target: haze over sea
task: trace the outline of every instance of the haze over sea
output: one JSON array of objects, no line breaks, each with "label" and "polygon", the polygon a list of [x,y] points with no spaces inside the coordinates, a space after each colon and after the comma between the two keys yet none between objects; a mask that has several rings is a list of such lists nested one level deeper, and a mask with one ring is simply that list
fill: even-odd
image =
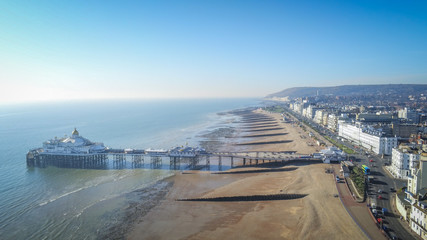
[{"label": "haze over sea", "polygon": [[102,142],[107,146],[115,148],[132,148],[136,149],[159,148],[165,149],[186,144],[197,147],[200,134],[228,124],[234,116],[228,115],[218,115],[217,113],[239,108],[254,106],[258,103],[258,99],[193,99],[188,100],[99,101],[81,102],[70,102],[0,106],[0,205],[2,210],[0,214],[0,235],[2,239],[92,239],[98,237],[101,231],[117,220],[116,213],[126,206],[124,194],[144,187],[173,174],[172,170],[147,168],[112,170],[80,169],[69,169],[52,167],[44,168],[28,168],[26,164],[26,154],[29,149],[41,147],[43,141],[68,134],[76,127],[82,136],[92,141]]}]

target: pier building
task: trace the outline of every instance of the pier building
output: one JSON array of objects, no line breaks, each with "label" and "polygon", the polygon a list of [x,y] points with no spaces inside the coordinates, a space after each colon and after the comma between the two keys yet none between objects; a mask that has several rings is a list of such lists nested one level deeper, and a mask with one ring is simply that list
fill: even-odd
[{"label": "pier building", "polygon": [[71,136],[59,139],[55,137],[55,138],[47,141],[43,143],[43,148],[41,149],[44,154],[84,154],[97,153],[101,153],[105,152],[106,148],[103,143],[95,143],[83,137],[79,136],[79,132],[75,128]]},{"label": "pier building", "polygon": [[97,166],[102,166],[106,164],[107,157],[106,153],[108,149],[104,145],[103,143],[99,143],[93,142],[79,135],[80,134],[75,128],[70,137],[58,138],[56,137],[43,143],[43,147],[30,150],[27,154],[27,166],[37,166],[44,167],[49,165],[61,167],[72,167],[87,168]]}]

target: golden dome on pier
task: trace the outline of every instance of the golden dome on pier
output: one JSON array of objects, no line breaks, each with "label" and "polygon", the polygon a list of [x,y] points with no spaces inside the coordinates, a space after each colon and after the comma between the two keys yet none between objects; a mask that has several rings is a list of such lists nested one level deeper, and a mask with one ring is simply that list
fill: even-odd
[{"label": "golden dome on pier", "polygon": [[74,135],[78,136],[79,134],[79,133],[76,129],[75,127],[74,130],[72,133],[72,135]]}]

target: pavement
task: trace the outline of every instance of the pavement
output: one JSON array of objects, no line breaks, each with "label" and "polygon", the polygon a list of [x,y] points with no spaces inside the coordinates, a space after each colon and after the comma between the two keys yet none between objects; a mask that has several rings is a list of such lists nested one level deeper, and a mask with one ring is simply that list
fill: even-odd
[{"label": "pavement", "polygon": [[[349,214],[365,234],[370,239],[386,240],[387,238],[382,234],[380,230],[376,225],[374,221],[369,212],[369,208],[367,208],[366,203],[359,203],[354,200],[352,195],[345,183],[342,179],[339,183],[337,182],[336,184],[339,195],[344,206]],[[336,169],[336,172],[339,172],[339,169]],[[334,166],[339,167],[340,166]]]}]

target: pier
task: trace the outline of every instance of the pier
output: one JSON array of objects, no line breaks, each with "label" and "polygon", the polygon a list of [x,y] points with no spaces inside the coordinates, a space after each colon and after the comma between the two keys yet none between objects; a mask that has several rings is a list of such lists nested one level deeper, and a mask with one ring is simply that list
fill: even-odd
[{"label": "pier", "polygon": [[71,136],[58,139],[56,137],[43,143],[43,147],[30,150],[27,154],[27,166],[32,167],[44,167],[51,166],[67,168],[109,169],[140,168],[164,169],[179,170],[199,170],[203,169],[220,171],[237,166],[244,166],[275,162],[285,163],[290,161],[313,160],[312,155],[301,155],[291,151],[277,152],[207,152],[204,148],[186,146],[176,147],[168,150],[160,149],[118,149],[105,147],[103,143],[96,143],[80,136],[78,131],[75,128]]},{"label": "pier", "polygon": [[279,163],[283,164],[293,161],[312,161],[316,160],[310,155],[304,155],[285,152],[203,152],[191,154],[184,152],[181,154],[171,151],[158,152],[154,153],[143,150],[115,149],[110,149],[102,153],[86,154],[56,154],[44,153],[40,151],[42,149],[33,149],[27,155],[27,165],[30,167],[44,167],[51,166],[67,168],[109,169],[138,168],[181,170],[187,169],[192,170],[198,170],[202,169],[209,170],[214,169],[220,171],[226,167],[231,168],[239,166],[254,166],[267,163]]}]

